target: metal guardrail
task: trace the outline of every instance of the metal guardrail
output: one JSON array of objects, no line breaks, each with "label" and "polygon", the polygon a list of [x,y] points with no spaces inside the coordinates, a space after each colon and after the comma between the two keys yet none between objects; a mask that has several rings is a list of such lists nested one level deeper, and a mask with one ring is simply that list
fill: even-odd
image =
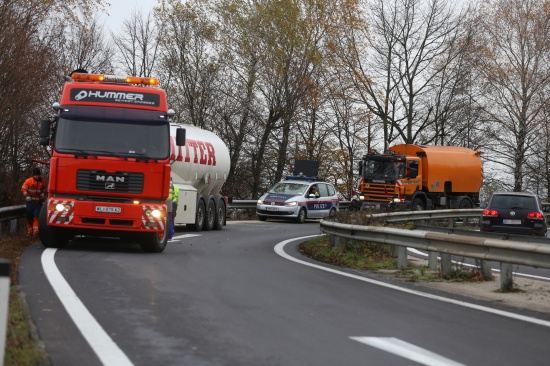
[{"label": "metal guardrail", "polygon": [[[450,264],[450,255],[454,255],[478,259],[481,263],[482,270],[490,276],[490,271],[487,267],[487,261],[499,261],[501,268],[500,287],[503,292],[512,289],[512,264],[519,264],[533,267],[550,268],[550,240],[537,238],[536,242],[529,242],[529,237],[507,235],[497,236],[490,238],[470,234],[466,235],[453,232],[444,233],[425,230],[409,230],[386,227],[343,224],[336,222],[321,220],[320,225],[321,231],[335,237],[393,245],[398,246],[398,268],[408,267],[406,247],[429,251],[431,258],[441,252],[443,274],[450,269],[450,265],[444,270],[444,262]],[[370,215],[374,218],[389,222],[425,220],[434,219],[453,219],[459,217],[479,217],[481,212],[477,209],[458,209],[456,210],[422,211],[402,212]]]}]

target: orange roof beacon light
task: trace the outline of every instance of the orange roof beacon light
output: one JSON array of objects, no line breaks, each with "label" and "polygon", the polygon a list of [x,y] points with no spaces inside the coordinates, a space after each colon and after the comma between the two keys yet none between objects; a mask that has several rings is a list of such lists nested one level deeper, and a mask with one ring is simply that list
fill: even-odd
[{"label": "orange roof beacon light", "polygon": [[96,74],[78,73],[74,73],[70,77],[75,81],[79,81],[111,83],[122,83],[140,85],[158,86],[160,81],[156,78],[143,77],[127,76],[116,75]]}]

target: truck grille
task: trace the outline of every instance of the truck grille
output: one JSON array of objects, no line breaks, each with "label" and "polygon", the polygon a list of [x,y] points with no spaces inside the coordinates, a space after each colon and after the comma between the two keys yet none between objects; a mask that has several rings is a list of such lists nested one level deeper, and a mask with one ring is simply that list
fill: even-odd
[{"label": "truck grille", "polygon": [[[394,196],[395,192],[395,185],[391,184],[385,184],[370,183],[364,184],[361,188],[361,193],[365,196],[365,201],[382,202],[386,203],[391,202]],[[368,187],[365,186],[368,185]]]},{"label": "truck grille", "polygon": [[77,189],[84,191],[114,192],[121,193],[126,193],[139,194],[143,192],[143,187],[144,177],[143,173],[133,173],[123,172],[107,173],[106,171],[92,170],[84,170],[82,169],[77,171]]}]

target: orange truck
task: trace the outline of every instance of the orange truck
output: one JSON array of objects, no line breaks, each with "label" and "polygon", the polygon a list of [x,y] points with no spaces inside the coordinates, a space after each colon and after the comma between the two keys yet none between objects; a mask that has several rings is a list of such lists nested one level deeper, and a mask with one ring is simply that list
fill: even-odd
[{"label": "orange truck", "polygon": [[[145,252],[163,252],[168,239],[168,208],[173,204],[169,201],[171,137],[170,117],[175,113],[167,107],[166,92],[158,87],[159,79],[84,73],[73,73],[64,83],[60,103],[53,103],[55,115],[48,119],[40,121],[40,143],[50,150],[48,196],[39,217],[39,236],[45,247],[63,247],[76,235],[119,237],[139,243]],[[185,129],[178,127],[172,144],[182,147],[185,143]]]},{"label": "orange truck", "polygon": [[392,147],[384,154],[368,153],[359,162],[359,170],[360,178],[356,198],[352,202],[352,206],[357,209],[421,210],[431,209],[458,208],[471,208],[479,204],[479,193],[482,182],[483,174],[481,152],[462,147],[450,146],[432,146],[408,144],[400,144]]}]

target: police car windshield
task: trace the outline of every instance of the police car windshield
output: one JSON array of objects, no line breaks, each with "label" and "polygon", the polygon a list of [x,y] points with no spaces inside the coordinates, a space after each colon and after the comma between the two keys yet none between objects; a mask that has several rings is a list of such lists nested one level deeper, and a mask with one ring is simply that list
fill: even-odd
[{"label": "police car windshield", "polygon": [[289,194],[296,195],[300,195],[305,193],[309,186],[309,184],[295,183],[284,182],[280,182],[270,189],[268,193]]}]

